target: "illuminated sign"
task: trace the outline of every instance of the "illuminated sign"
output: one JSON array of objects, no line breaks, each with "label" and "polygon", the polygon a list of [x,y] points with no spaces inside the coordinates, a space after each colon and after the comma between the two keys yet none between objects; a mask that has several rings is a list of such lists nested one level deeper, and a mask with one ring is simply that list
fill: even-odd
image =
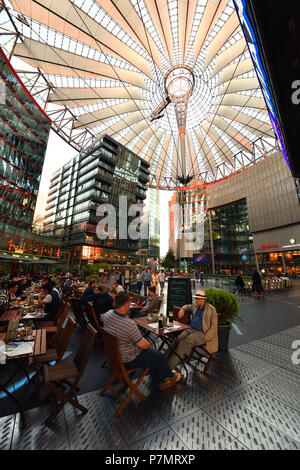
[{"label": "illuminated sign", "polygon": [[267,250],[275,248],[279,248],[280,247],[276,244],[274,245],[262,245],[257,249],[260,250]]}]

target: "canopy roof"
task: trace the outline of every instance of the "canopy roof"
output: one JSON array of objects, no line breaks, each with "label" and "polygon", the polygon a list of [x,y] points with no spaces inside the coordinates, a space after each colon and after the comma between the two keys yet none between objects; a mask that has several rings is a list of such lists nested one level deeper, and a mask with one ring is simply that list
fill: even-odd
[{"label": "canopy roof", "polygon": [[[151,163],[151,186],[164,187],[197,178],[213,181],[238,171],[264,157],[275,148],[274,135],[259,84],[232,0],[5,0],[7,14],[20,34],[13,51],[14,57],[22,60],[23,67],[19,66],[21,77],[29,87],[34,86],[35,98],[43,102],[57,132],[80,151],[96,138],[106,133]],[[190,85],[189,94],[177,102],[168,98],[166,79],[171,70],[176,70],[173,84],[180,94]],[[186,78],[190,72],[191,82]]]}]

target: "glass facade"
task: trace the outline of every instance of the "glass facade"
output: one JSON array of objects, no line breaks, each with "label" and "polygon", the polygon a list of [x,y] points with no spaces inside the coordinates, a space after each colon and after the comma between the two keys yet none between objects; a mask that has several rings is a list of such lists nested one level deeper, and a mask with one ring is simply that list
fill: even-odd
[{"label": "glass facade", "polygon": [[[238,269],[245,273],[251,273],[255,266],[255,258],[253,242],[253,237],[249,228],[248,213],[246,201],[242,200],[228,205],[208,210],[205,217],[203,245],[200,251],[194,254],[204,255],[201,257],[194,257],[189,263],[190,266],[208,273],[212,273],[212,253],[214,256],[215,272],[221,274],[235,274]],[[204,261],[197,263],[193,262],[197,258]],[[213,251],[211,244],[213,242]]]},{"label": "glass facade", "polygon": [[2,232],[7,224],[23,228],[31,228],[32,224],[42,170],[51,124],[50,120],[30,95],[9,63],[0,47],[0,169],[0,220]]},{"label": "glass facade", "polygon": [[148,249],[148,256],[150,264],[157,261],[160,255],[160,191],[157,189],[148,189],[146,202],[145,203],[145,209],[143,218],[148,224],[148,239],[141,239],[141,249]]},{"label": "glass facade", "polygon": [[253,237],[249,228],[248,213],[246,201],[245,200],[222,207],[217,208],[210,211],[211,215],[211,222],[215,259],[215,268],[217,272],[235,273],[238,268],[244,272],[252,271],[255,266],[255,259],[253,243]]},{"label": "glass facade", "polygon": [[[146,185],[149,180],[149,164],[108,136],[104,135],[91,146],[83,151],[53,175],[48,198],[45,222],[45,232],[61,237],[63,246],[73,247],[82,246],[81,255],[82,259],[95,260],[104,259],[106,255],[116,250],[124,256],[132,254],[138,250],[138,240],[119,239],[118,226],[120,221],[125,219],[128,225],[130,221],[125,210],[119,210],[119,196],[126,196],[128,205],[142,202],[146,197]],[[116,232],[116,238],[108,238],[101,241],[96,234],[96,228],[101,218],[96,213],[98,206],[107,203],[115,207],[118,222]],[[87,250],[92,246],[102,248],[98,250]],[[74,258],[78,258],[78,250],[74,248]]]}]

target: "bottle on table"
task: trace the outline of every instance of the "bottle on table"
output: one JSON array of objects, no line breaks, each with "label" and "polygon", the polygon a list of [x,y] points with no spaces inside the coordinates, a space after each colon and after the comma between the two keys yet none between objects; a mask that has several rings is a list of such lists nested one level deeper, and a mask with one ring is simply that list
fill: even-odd
[{"label": "bottle on table", "polygon": [[163,329],[163,316],[164,315],[160,314],[158,320],[158,329]]}]

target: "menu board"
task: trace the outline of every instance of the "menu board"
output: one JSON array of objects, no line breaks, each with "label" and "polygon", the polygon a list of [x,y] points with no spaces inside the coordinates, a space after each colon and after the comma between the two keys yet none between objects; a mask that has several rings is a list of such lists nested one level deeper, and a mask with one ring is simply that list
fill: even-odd
[{"label": "menu board", "polygon": [[176,306],[181,307],[187,304],[192,304],[192,297],[191,282],[189,278],[177,277],[169,277],[168,282],[167,306],[167,313],[173,310],[173,307]]}]

